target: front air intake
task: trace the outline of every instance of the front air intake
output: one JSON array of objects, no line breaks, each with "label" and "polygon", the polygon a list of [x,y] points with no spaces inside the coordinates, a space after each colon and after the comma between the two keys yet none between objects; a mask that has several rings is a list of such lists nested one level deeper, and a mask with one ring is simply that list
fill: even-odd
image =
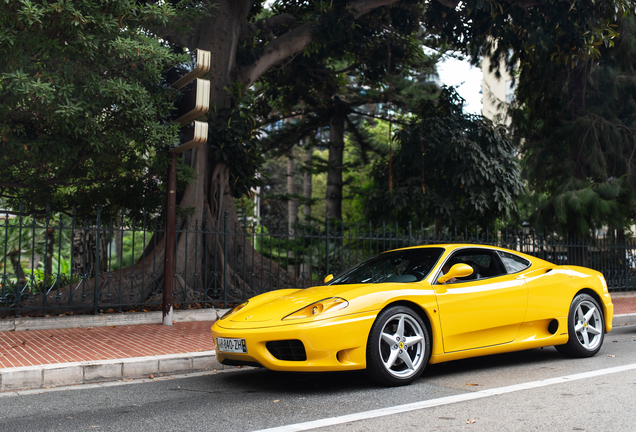
[{"label": "front air intake", "polygon": [[282,340],[280,341],[271,341],[266,343],[266,347],[271,354],[278,360],[291,361],[306,361],[306,352],[303,343],[299,340]]}]

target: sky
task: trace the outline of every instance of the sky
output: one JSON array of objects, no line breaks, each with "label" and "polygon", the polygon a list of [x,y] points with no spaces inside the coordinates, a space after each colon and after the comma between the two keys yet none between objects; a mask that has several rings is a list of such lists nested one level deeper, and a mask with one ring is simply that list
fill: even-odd
[{"label": "sky", "polygon": [[465,111],[474,114],[481,114],[482,110],[481,93],[482,73],[480,69],[471,65],[468,61],[463,61],[450,57],[445,56],[443,61],[440,61],[437,65],[438,72],[441,80],[445,85],[456,87],[459,94],[466,100]]}]

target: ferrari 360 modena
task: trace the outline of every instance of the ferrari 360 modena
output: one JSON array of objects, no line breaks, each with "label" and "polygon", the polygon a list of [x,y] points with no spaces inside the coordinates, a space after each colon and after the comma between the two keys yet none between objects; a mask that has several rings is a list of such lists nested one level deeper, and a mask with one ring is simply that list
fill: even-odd
[{"label": "ferrari 360 modena", "polygon": [[255,365],[278,371],[318,372],[325,371],[366,370],[369,377],[382,384],[395,386],[409,384],[421,375],[426,365],[459,359],[550,346],[569,357],[587,357],[595,355],[603,344],[604,334],[612,328],[613,304],[603,275],[595,270],[576,266],[558,265],[515,251],[494,247],[464,244],[448,244],[412,247],[384,252],[335,277],[327,276],[325,285],[302,289],[281,289],[256,296],[230,310],[211,327],[218,360],[224,365]]}]

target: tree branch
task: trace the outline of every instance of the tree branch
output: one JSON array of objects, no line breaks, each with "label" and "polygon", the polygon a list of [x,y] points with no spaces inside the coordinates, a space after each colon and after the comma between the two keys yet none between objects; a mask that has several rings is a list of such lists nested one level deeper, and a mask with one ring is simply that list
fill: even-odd
[{"label": "tree branch", "polygon": [[388,122],[392,122],[403,126],[407,125],[407,123],[394,119],[387,118],[382,116],[368,114],[363,112],[360,112],[355,110],[351,110],[351,113],[354,114],[358,115],[375,119],[382,120]]},{"label": "tree branch", "polygon": [[[250,86],[272,67],[284,59],[300,52],[306,48],[313,40],[313,27],[311,23],[306,23],[286,33],[264,46],[265,54],[252,64],[241,67],[237,73],[237,80],[247,86]],[[395,3],[400,0],[356,0],[349,3],[348,8],[349,13],[356,19],[366,14],[379,7]],[[279,20],[286,21],[290,19],[286,17]]]},{"label": "tree branch", "polygon": [[459,0],[437,0],[439,3],[452,9],[455,9],[459,3],[461,1]]},{"label": "tree branch", "polygon": [[286,24],[291,26],[297,22],[296,18],[292,15],[288,13],[284,13],[276,16],[264,18],[253,23],[246,23],[241,30],[240,39],[242,39],[252,34],[258,29],[264,32],[270,41],[276,39],[272,31],[272,30]]},{"label": "tree branch", "polygon": [[379,7],[389,5],[397,2],[399,0],[358,0],[349,3],[347,7],[350,14],[356,19],[366,14]]},{"label": "tree branch", "polygon": [[300,52],[311,43],[313,36],[313,27],[311,23],[306,23],[284,34],[265,46],[265,53],[255,62],[240,68],[237,77],[238,81],[248,86],[252,84],[272,67],[284,59]]},{"label": "tree branch", "polygon": [[522,8],[523,9],[527,9],[534,6],[538,5],[540,2],[537,0],[506,0],[509,4],[518,6]]},{"label": "tree branch", "polygon": [[356,63],[350,66],[340,70],[324,69],[325,68],[315,70],[318,72],[326,73],[331,75],[335,75],[351,71],[352,70],[353,70],[360,65]]},{"label": "tree branch", "polygon": [[360,146],[362,159],[365,165],[369,164],[369,160],[367,154],[367,149],[371,147],[367,142],[363,135],[354,123],[350,120],[348,116],[345,117],[345,121],[348,126],[349,131],[353,134],[355,140]]},{"label": "tree branch", "polygon": [[286,115],[282,115],[274,117],[269,117],[264,120],[261,122],[256,124],[256,128],[258,129],[273,123],[290,118],[295,118],[301,116],[306,113],[302,112],[295,112]]},{"label": "tree branch", "polygon": [[30,186],[26,184],[18,182],[0,182],[0,187],[5,188],[27,188]]},{"label": "tree branch", "polygon": [[[538,5],[540,2],[537,0],[506,0],[507,3],[518,6],[524,9]],[[439,3],[452,9],[456,8],[460,2],[460,0],[437,0]]]}]

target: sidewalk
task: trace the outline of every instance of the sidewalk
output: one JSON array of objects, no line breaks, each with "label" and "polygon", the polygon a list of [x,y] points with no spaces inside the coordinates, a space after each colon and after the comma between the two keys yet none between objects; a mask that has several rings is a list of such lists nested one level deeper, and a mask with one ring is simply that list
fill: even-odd
[{"label": "sidewalk", "polygon": [[[174,322],[173,326],[162,326],[161,321],[161,312],[141,313],[109,314],[105,326],[103,317],[83,316],[30,319],[20,318],[15,320],[19,329],[45,319],[51,327],[65,327],[71,324],[76,326],[82,322],[97,326],[87,326],[80,328],[65,328],[7,331],[0,331],[0,392],[122,380],[127,381],[141,378],[152,379],[160,376],[228,369],[216,360],[213,340],[209,330],[214,321],[208,319],[225,311],[207,309],[204,316],[199,310],[175,313],[175,318],[185,322]],[[5,318],[2,328],[11,327]],[[155,323],[147,324],[150,315]]]},{"label": "sidewalk", "polygon": [[[214,320],[192,321],[198,319],[215,317],[224,311],[207,310],[206,316],[196,311],[176,314],[182,322],[175,322],[173,326],[164,326],[159,323],[149,324],[132,324],[136,322],[148,322],[148,314],[113,314],[108,317],[107,324],[101,327],[67,328],[6,331],[0,331],[0,392],[49,387],[141,378],[153,378],[164,375],[220,370],[227,368],[218,363],[215,356],[214,343],[210,334],[210,328]],[[615,311],[613,326],[636,325],[636,292],[614,293],[613,300]],[[89,324],[96,322],[94,317],[88,316],[83,321]],[[58,322],[69,321],[69,317],[52,318]],[[73,317],[74,324],[81,322],[83,317]],[[25,325],[26,320],[15,329]]]}]

